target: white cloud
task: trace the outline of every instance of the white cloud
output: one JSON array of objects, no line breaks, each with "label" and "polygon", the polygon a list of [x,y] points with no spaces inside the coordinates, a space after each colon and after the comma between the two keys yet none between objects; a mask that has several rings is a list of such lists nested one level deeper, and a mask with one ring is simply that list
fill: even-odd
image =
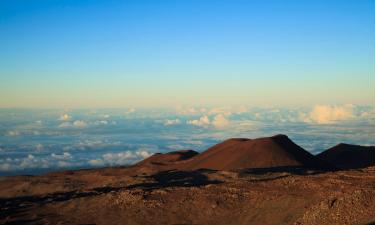
[{"label": "white cloud", "polygon": [[79,128],[83,128],[87,126],[87,123],[84,121],[80,120],[76,120],[75,122],[74,120],[73,126]]},{"label": "white cloud", "polygon": [[171,144],[173,145],[168,145],[167,148],[169,149],[176,150],[180,150],[185,148],[185,147],[179,144]]},{"label": "white cloud", "polygon": [[224,115],[220,114],[219,114],[215,116],[212,122],[212,125],[218,128],[223,127],[229,125],[230,121],[227,119],[226,119]]},{"label": "white cloud", "polygon": [[35,148],[37,151],[43,151],[44,150],[44,146],[43,145],[39,143],[39,144],[36,145]]},{"label": "white cloud", "polygon": [[208,110],[207,109],[202,107],[203,108],[187,107],[177,106],[175,109],[178,114],[185,115],[194,115],[204,113]]},{"label": "white cloud", "polygon": [[89,125],[84,121],[82,120],[77,120],[72,123],[70,122],[64,122],[62,123],[57,127],[62,128],[73,128],[71,127],[80,128],[84,128]]},{"label": "white cloud", "polygon": [[173,119],[169,120],[169,119],[165,121],[164,125],[167,126],[181,124],[181,121],[178,119]]},{"label": "white cloud", "polygon": [[137,111],[136,110],[135,108],[131,108],[129,109],[125,112],[126,115],[131,114]]},{"label": "white cloud", "polygon": [[10,136],[19,136],[20,134],[20,132],[16,130],[11,130],[13,131],[8,131],[7,135]]},{"label": "white cloud", "polygon": [[187,121],[187,124],[189,124],[197,126],[205,126],[210,124],[210,121],[207,115],[205,115],[199,118],[201,119],[198,120],[191,120]]},{"label": "white cloud", "polygon": [[360,116],[363,117],[365,117],[366,118],[375,116],[375,108],[369,110],[368,111],[362,112]]},{"label": "white cloud", "polygon": [[52,153],[51,156],[53,159],[61,160],[65,160],[72,159],[72,157],[70,153],[68,152],[64,152],[64,153],[60,155],[61,154],[58,154]]},{"label": "white cloud", "polygon": [[60,123],[58,127],[61,128],[68,128],[73,126],[71,122],[62,122],[61,125]]},{"label": "white cloud", "polygon": [[108,123],[108,121],[106,120],[98,120],[100,121],[96,121],[95,120],[94,125],[107,125]]},{"label": "white cloud", "polygon": [[0,171],[4,172],[34,169],[36,168],[41,169],[55,168],[58,167],[63,168],[75,166],[82,165],[82,162],[74,161],[72,156],[69,152],[65,152],[62,154],[57,154],[53,153],[49,155],[36,155],[28,154],[27,156],[20,158],[0,158]]},{"label": "white cloud", "polygon": [[151,156],[153,154],[145,150],[139,150],[137,151],[128,151],[113,153],[109,153],[103,154],[101,158],[89,160],[88,163],[93,166],[101,166],[108,165],[113,166],[124,165],[128,165],[136,162]]},{"label": "white cloud", "polygon": [[72,118],[73,117],[68,114],[64,114],[60,116],[58,120],[64,121],[68,121],[72,119]]},{"label": "white cloud", "polygon": [[225,127],[226,126],[230,124],[230,122],[223,114],[219,114],[215,116],[211,122],[209,118],[206,114],[198,119],[194,120],[191,120],[187,121],[187,125],[188,124],[196,126],[205,126],[212,125],[217,128]]},{"label": "white cloud", "polygon": [[93,166],[103,166],[104,164],[103,160],[101,159],[91,159],[93,160],[89,160],[88,163]]},{"label": "white cloud", "polygon": [[336,122],[342,120],[346,120],[354,118],[354,106],[350,104],[346,104],[348,105],[337,106],[323,105],[316,105],[311,112],[307,114],[303,113],[300,114],[300,119],[305,122],[309,123],[328,124]]},{"label": "white cloud", "polygon": [[0,166],[0,171],[10,171],[11,169],[11,164],[7,163],[1,163]]}]

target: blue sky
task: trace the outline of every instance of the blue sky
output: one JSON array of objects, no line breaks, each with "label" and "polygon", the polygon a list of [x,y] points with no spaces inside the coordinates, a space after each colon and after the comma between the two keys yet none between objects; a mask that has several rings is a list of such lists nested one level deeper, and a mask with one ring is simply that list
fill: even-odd
[{"label": "blue sky", "polygon": [[212,1],[208,0],[176,1],[73,1],[1,0],[0,8],[0,107],[53,108],[72,107],[173,107],[177,105],[260,105],[264,106],[281,105],[300,106],[304,105],[349,103],[375,105],[375,11],[375,1],[369,1]]}]

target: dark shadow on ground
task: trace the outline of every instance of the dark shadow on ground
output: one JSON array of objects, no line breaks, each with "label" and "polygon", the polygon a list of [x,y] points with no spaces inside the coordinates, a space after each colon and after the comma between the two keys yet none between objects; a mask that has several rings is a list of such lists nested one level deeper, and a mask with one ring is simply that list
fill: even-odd
[{"label": "dark shadow on ground", "polygon": [[206,185],[211,184],[217,184],[223,182],[215,180],[211,180],[204,174],[207,173],[215,172],[214,170],[210,170],[202,169],[204,170],[188,171],[179,171],[177,170],[163,171],[153,175],[147,176],[145,177],[154,180],[154,182],[137,184],[128,186],[128,188],[139,188],[147,190],[151,190],[155,189],[171,187],[197,187]]},{"label": "dark shadow on ground", "polygon": [[239,171],[240,173],[245,174],[263,175],[267,174],[276,173],[288,173],[294,175],[311,175],[324,173],[329,172],[335,170],[318,170],[313,168],[309,168],[297,166],[284,166],[280,167],[260,168],[252,168],[246,169]]},{"label": "dark shadow on ground", "polygon": [[375,225],[375,221],[372,222],[368,223],[364,224],[366,225]]},{"label": "dark shadow on ground", "polygon": [[[111,192],[116,192],[127,189],[133,189],[138,188],[146,190],[150,190],[168,187],[189,187],[200,186],[210,184],[221,183],[218,181],[209,180],[207,176],[203,173],[207,173],[214,172],[209,170],[187,171],[172,171],[164,171],[146,177],[155,182],[137,184],[121,187],[100,187],[85,191],[80,191],[78,190],[66,192],[57,192],[44,195],[23,196],[11,198],[0,198],[0,224],[20,224],[37,223],[37,221],[30,221],[25,219],[24,217],[31,208],[51,203],[67,201],[73,199],[85,197],[90,197],[108,193]],[[18,219],[16,220],[11,220],[7,221],[10,217]]]},{"label": "dark shadow on ground", "polygon": [[3,224],[29,224],[37,221],[31,220],[21,219],[14,221],[7,222],[3,223],[8,217],[14,216],[22,218],[23,215],[32,207],[38,206],[50,203],[67,201],[72,199],[93,196],[99,195],[111,192],[117,192],[124,187],[99,187],[91,190],[82,192],[83,191],[58,192],[42,195],[25,196],[10,198],[0,198],[0,222]]}]

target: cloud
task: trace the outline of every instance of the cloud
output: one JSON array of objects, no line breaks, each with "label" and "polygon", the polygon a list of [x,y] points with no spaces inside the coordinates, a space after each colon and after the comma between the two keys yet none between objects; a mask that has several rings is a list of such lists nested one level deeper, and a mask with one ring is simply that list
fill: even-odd
[{"label": "cloud", "polygon": [[203,108],[187,107],[177,106],[175,109],[178,114],[185,115],[194,115],[204,113],[208,110],[207,109],[202,107]]},{"label": "cloud", "polygon": [[229,125],[230,121],[227,119],[226,119],[224,115],[220,114],[219,114],[215,116],[212,122],[212,125],[218,128],[223,127]]},{"label": "cloud", "polygon": [[0,172],[19,171],[23,170],[40,169],[64,168],[75,166],[82,166],[82,163],[74,160],[71,154],[67,152],[62,153],[64,154],[57,154],[53,153],[49,155],[35,155],[29,154],[21,158],[0,158]]},{"label": "cloud", "polygon": [[131,114],[136,112],[136,109],[135,108],[132,108],[128,109],[125,113],[126,115]]},{"label": "cloud", "polygon": [[101,157],[102,158],[89,160],[88,163],[93,166],[104,166],[106,165],[113,166],[128,165],[144,159],[151,156],[153,154],[145,150],[138,150],[136,151],[128,151],[113,153],[107,153],[102,155]]},{"label": "cloud", "polygon": [[58,125],[60,126],[57,127],[62,128],[67,128],[72,127],[72,123],[70,122],[64,122]]},{"label": "cloud", "polygon": [[11,171],[11,164],[7,163],[4,163],[0,164],[0,171]]},{"label": "cloud", "polygon": [[176,125],[181,124],[181,121],[178,119],[172,119],[170,120],[166,120],[164,124],[165,126]]},{"label": "cloud", "polygon": [[188,124],[196,126],[205,126],[210,124],[210,121],[207,115],[205,115],[199,118],[201,119],[198,120],[191,120],[187,121],[187,125]]},{"label": "cloud", "polygon": [[35,148],[37,151],[43,151],[44,150],[44,146],[43,145],[39,143],[39,144],[36,145]]},{"label": "cloud", "polygon": [[7,135],[10,136],[19,136],[20,134],[20,132],[16,130],[11,130],[13,131],[8,131]]},{"label": "cloud", "polygon": [[60,155],[58,154],[52,153],[51,156],[53,159],[62,160],[67,160],[72,159],[72,155],[68,152],[64,152],[64,153]]},{"label": "cloud", "polygon": [[60,116],[58,120],[63,121],[68,121],[72,119],[72,118],[73,117],[68,114],[64,114]]},{"label": "cloud", "polygon": [[187,121],[187,125],[188,124],[196,126],[205,126],[212,125],[217,128],[221,128],[226,126],[230,124],[230,122],[223,114],[219,114],[215,116],[211,122],[209,118],[206,114],[198,119],[194,120],[191,120]]},{"label": "cloud", "polygon": [[88,163],[92,166],[103,166],[104,164],[103,160],[99,159],[91,159],[93,160],[89,160]]},{"label": "cloud", "polygon": [[87,126],[87,123],[84,121],[80,120],[76,120],[75,122],[74,120],[73,126],[77,127],[78,128],[83,128]]},{"label": "cloud", "polygon": [[375,116],[375,108],[362,112],[360,116],[366,118],[370,118]]},{"label": "cloud", "polygon": [[307,114],[303,113],[300,114],[300,119],[304,122],[310,123],[327,124],[334,123],[338,121],[346,120],[351,119],[355,117],[354,112],[354,106],[350,104],[346,104],[348,105],[337,106],[323,105],[317,105],[313,108],[311,112]]},{"label": "cloud", "polygon": [[173,145],[168,145],[167,148],[173,150],[180,150],[185,148],[185,146],[178,144],[171,144]]},{"label": "cloud", "polygon": [[84,128],[88,126],[88,125],[85,121],[81,120],[77,120],[72,123],[70,122],[64,122],[62,123],[57,127],[62,128],[73,128],[71,127],[78,128]]},{"label": "cloud", "polygon": [[109,122],[106,120],[99,120],[97,121],[96,121],[92,124],[97,125],[108,125]]}]

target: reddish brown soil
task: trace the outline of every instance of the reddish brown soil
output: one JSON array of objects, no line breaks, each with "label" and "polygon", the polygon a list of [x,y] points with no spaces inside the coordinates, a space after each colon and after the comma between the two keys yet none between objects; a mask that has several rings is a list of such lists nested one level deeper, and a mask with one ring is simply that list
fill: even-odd
[{"label": "reddish brown soil", "polygon": [[375,220],[375,167],[356,171],[318,172],[303,170],[268,171],[262,170],[232,172],[228,171],[184,171],[144,172],[138,176],[135,168],[104,168],[106,169],[75,171],[31,177],[3,177],[0,184],[0,224],[101,224],[105,225],[116,224],[214,224],[221,225],[234,224],[238,225],[245,224],[298,224],[321,225],[365,224]]}]

